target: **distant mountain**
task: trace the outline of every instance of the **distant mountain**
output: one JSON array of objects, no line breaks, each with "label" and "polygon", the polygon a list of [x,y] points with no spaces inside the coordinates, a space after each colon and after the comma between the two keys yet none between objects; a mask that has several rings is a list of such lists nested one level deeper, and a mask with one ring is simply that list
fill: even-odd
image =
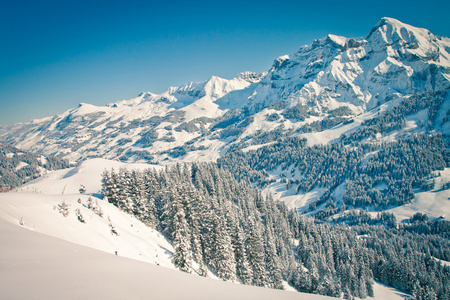
[{"label": "distant mountain", "polygon": [[278,58],[264,79],[254,85],[245,106],[254,107],[264,107],[269,103],[283,100],[289,107],[298,103],[310,105],[317,113],[345,105],[349,106],[356,112],[362,112],[399,96],[450,89],[450,39],[435,36],[427,30],[411,26],[391,18],[382,18],[364,39],[347,38],[330,34],[325,38],[314,41],[312,45],[303,47],[295,54]]}]

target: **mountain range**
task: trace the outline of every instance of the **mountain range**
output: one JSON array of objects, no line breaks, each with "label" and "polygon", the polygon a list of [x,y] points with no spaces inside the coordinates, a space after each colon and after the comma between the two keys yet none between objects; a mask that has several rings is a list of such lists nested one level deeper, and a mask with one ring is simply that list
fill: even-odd
[{"label": "mountain range", "polygon": [[[54,117],[1,127],[0,138],[21,148],[47,154],[57,155],[74,161],[94,157],[102,157],[127,161],[144,161],[157,162],[174,159],[173,150],[178,154],[175,160],[215,160],[223,154],[227,147],[259,130],[269,131],[283,125],[285,130],[292,128],[298,129],[306,124],[326,118],[336,109],[350,116],[365,113],[376,107],[400,98],[423,93],[448,90],[450,86],[450,39],[436,36],[427,30],[411,26],[391,18],[382,18],[370,31],[366,37],[358,39],[329,35],[301,48],[298,52],[277,58],[270,69],[262,74],[244,72],[229,80],[213,76],[208,81],[170,88],[160,95],[146,92],[131,100],[125,100],[99,107],[85,103]],[[287,110],[301,107],[305,116],[298,118],[283,115]],[[231,125],[237,125],[239,132],[224,133]]]}]

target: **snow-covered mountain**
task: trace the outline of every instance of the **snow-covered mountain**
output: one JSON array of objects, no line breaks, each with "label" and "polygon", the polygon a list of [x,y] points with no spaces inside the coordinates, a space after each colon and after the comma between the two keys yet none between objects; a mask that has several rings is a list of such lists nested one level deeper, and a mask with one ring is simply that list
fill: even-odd
[{"label": "snow-covered mountain", "polygon": [[391,18],[382,18],[364,39],[347,38],[330,34],[326,37],[316,41],[311,45],[302,47],[298,52],[288,56],[282,56],[276,60],[265,78],[255,85],[246,103],[250,107],[263,107],[268,103],[283,100],[290,106],[300,103],[310,105],[314,110],[333,109],[346,104],[356,111],[361,112],[399,96],[446,89],[450,88],[450,39],[435,36],[427,30],[411,26]]},{"label": "snow-covered mountain", "polygon": [[[162,94],[143,93],[131,100],[125,100],[99,107],[83,103],[76,107],[52,118],[0,127],[0,138],[23,149],[61,156],[73,160],[102,157],[127,161],[202,160],[215,160],[223,154],[231,143],[245,138],[260,130],[269,131],[283,124],[285,129],[299,129],[304,125],[325,118],[331,110],[343,109],[355,114],[364,113],[381,104],[412,95],[438,91],[447,91],[450,87],[450,39],[436,36],[425,29],[413,27],[391,18],[382,18],[365,38],[348,38],[331,35],[315,41],[312,45],[302,47],[295,54],[282,56],[275,60],[272,67],[264,74],[245,72],[230,80],[214,77],[203,83],[191,83],[178,87],[172,87]],[[299,106],[305,111],[302,118],[279,117],[288,110]]]},{"label": "snow-covered mountain", "polygon": [[[350,179],[356,182],[359,175],[378,176],[368,186],[357,188],[370,194],[359,195],[364,199],[374,198],[351,205],[379,210],[408,204],[419,191],[413,188],[429,186],[430,177],[440,175],[432,172],[450,167],[443,142],[424,137],[407,143],[423,152],[422,157],[437,148],[429,146],[436,142],[439,146],[438,160],[430,160],[423,170],[411,175],[406,165],[396,165],[406,168],[401,179],[386,166],[383,175],[368,174],[369,170],[380,170],[380,155],[384,150],[380,142],[391,143],[404,137],[434,133],[450,134],[450,39],[433,35],[428,30],[411,26],[390,18],[383,18],[376,24],[365,38],[347,38],[330,35],[302,48],[296,53],[277,58],[268,72],[261,74],[245,72],[230,80],[214,77],[203,83],[191,83],[178,87],[172,87],[162,94],[143,93],[131,100],[125,100],[99,107],[84,103],[60,115],[27,123],[0,127],[0,138],[18,147],[42,154],[52,154],[75,161],[98,157],[129,162],[145,162],[165,164],[177,161],[219,161],[221,166],[230,170],[235,176],[247,179],[282,199],[291,207],[314,210],[317,205],[322,208],[327,200],[324,195],[331,195],[338,207],[354,198],[345,182]],[[291,139],[306,139],[306,146],[344,144],[337,151],[339,159],[348,154],[348,149],[353,149],[355,157],[352,167],[358,170],[330,175],[329,166],[310,169],[308,163],[321,163],[321,156],[317,155],[299,166],[300,157],[295,161],[288,160],[305,149],[301,143],[280,152],[274,143]],[[445,171],[434,188],[439,189],[448,185]],[[336,160],[325,148],[315,149],[336,164]],[[396,184],[402,184],[404,190],[393,197],[389,196]],[[439,193],[441,201],[447,193],[445,189]],[[404,149],[392,144],[398,154]],[[414,164],[420,159],[408,155]],[[437,212],[433,210],[429,215],[436,216]],[[339,162],[349,167],[348,162]],[[384,196],[377,196],[380,191]]]},{"label": "snow-covered mountain", "polygon": [[[40,120],[34,120],[29,123],[21,123],[10,126],[1,126],[1,137],[9,142],[22,148],[44,153],[50,153],[76,160],[81,158],[96,157],[118,158],[124,154],[120,146],[126,146],[128,155],[146,160],[151,153],[169,149],[180,146],[200,134],[194,133],[187,136],[179,130],[171,128],[180,125],[188,125],[199,130],[198,126],[211,123],[214,118],[220,117],[224,113],[214,101],[231,91],[242,89],[261,79],[261,75],[245,72],[230,80],[214,77],[203,83],[191,83],[178,87],[172,87],[162,94],[142,93],[136,98],[129,100],[125,100],[99,107],[93,105],[82,103],[76,108],[67,111],[60,115]],[[156,141],[160,141],[156,146],[152,143]],[[189,122],[194,119],[199,121]]]},{"label": "snow-covered mountain", "polygon": [[[59,115],[29,122],[0,127],[0,138],[22,150],[1,143],[1,167],[8,166],[17,172],[28,168],[18,157],[28,150],[39,153],[34,159],[46,164],[49,154],[79,162],[77,167],[47,173],[42,177],[0,196],[0,218],[29,229],[113,254],[162,266],[205,274],[204,261],[211,270],[207,276],[247,282],[245,257],[240,255],[240,229],[247,237],[246,249],[256,285],[294,287],[298,290],[350,298],[371,296],[373,278],[417,296],[423,293],[447,298],[447,272],[437,262],[449,263],[447,217],[450,213],[450,151],[448,147],[450,126],[450,40],[390,18],[382,18],[365,38],[346,38],[330,34],[293,54],[279,57],[264,74],[245,72],[230,80],[214,77],[205,82],[172,87],[162,94],[143,93],[134,99],[98,106],[83,103]],[[41,259],[42,243],[37,235],[26,237],[37,241],[33,246],[37,253],[19,251],[22,244],[11,240],[11,234],[26,235],[0,220],[2,243],[0,260],[8,269],[0,275],[11,283],[0,295],[9,296],[21,280],[9,278],[17,258],[10,254],[17,251],[23,256]],[[192,268],[180,264],[183,240],[174,235],[184,231],[183,220],[193,228],[188,244],[202,256],[194,259]],[[162,171],[157,177],[153,172],[129,172],[124,169],[147,169],[149,165]],[[208,161],[216,163],[161,166],[181,161],[188,162]],[[261,268],[255,262],[260,262],[270,276],[258,283]],[[204,228],[199,231],[193,216],[199,211]],[[72,251],[68,245],[45,239],[49,243]],[[140,283],[137,298],[148,291]],[[110,202],[100,200],[101,187]],[[299,216],[291,207],[316,219]],[[127,264],[120,258],[119,269],[127,269]],[[151,228],[156,215],[161,226]],[[222,296],[235,293],[224,287]],[[216,243],[222,249],[210,255]],[[136,286],[126,280],[120,287]],[[222,233],[236,232],[235,236],[223,237]],[[166,220],[181,220],[177,226]],[[284,203],[274,204],[273,199],[282,199]],[[115,255],[101,260],[110,263]],[[76,259],[90,260],[91,254]],[[158,229],[172,239],[172,245]],[[272,295],[284,299],[287,293]],[[416,278],[415,286],[406,278]],[[205,282],[205,290],[214,286]],[[380,297],[392,299],[391,293]],[[149,274],[162,274],[152,269]],[[131,298],[125,291],[122,298]],[[206,242],[198,247],[198,240]]]}]

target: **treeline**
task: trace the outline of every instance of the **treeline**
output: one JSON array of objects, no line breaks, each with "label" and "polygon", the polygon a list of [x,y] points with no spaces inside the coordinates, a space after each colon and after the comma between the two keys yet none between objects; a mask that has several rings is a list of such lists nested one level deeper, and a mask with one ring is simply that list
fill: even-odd
[{"label": "treeline", "polygon": [[42,169],[49,170],[55,170],[69,167],[69,162],[65,160],[50,156],[46,156],[46,157],[18,149],[4,142],[0,142],[0,185],[8,186],[12,188],[20,185],[41,175]]},{"label": "treeline", "polygon": [[[419,247],[420,243],[429,241],[416,239],[417,234],[404,230],[400,232],[395,228],[388,229],[378,226],[349,227],[345,225],[330,225],[299,215],[296,211],[287,209],[284,203],[275,201],[269,196],[264,196],[246,181],[237,182],[229,172],[219,169],[215,164],[204,164],[176,165],[162,170],[128,171],[124,169],[105,171],[102,178],[103,194],[110,202],[161,232],[171,241],[174,249],[173,260],[176,267],[186,272],[195,272],[204,276],[210,271],[221,279],[273,288],[283,288],[283,279],[300,291],[350,299],[354,297],[364,298],[373,295],[373,278],[412,293],[414,287],[395,282],[391,274],[392,262],[397,260],[401,273],[396,275],[408,274],[400,263],[406,253],[397,247],[403,243],[412,243],[408,258],[414,266],[414,271],[429,275],[418,276],[417,284],[434,292],[438,299],[448,299],[448,291],[443,287],[450,282],[448,278],[449,270],[437,263],[430,268],[431,255],[440,251],[435,247]],[[387,214],[379,217],[379,222],[396,222]],[[442,255],[435,256],[445,260],[446,252],[442,250]],[[436,240],[433,245],[439,244],[441,240]],[[374,240],[369,243],[368,235]],[[436,285],[430,281],[443,283]]]},{"label": "treeline", "polygon": [[447,256],[450,244],[448,240],[435,235],[424,235],[413,233],[401,228],[399,230],[393,229],[387,230],[383,227],[379,226],[373,226],[364,225],[353,227],[361,238],[363,245],[369,252],[368,259],[375,279],[390,286],[406,291],[412,294],[412,299],[450,299],[450,267],[444,265],[436,259],[440,256]]},{"label": "treeline", "polygon": [[[260,286],[283,289],[283,280],[288,281],[300,291],[318,293],[338,297],[345,294],[348,299],[354,296],[363,297],[371,294],[371,273],[368,265],[358,264],[352,267],[351,260],[358,260],[353,254],[344,253],[336,244],[333,249],[324,249],[315,233],[309,235],[310,227],[306,225],[307,220],[298,215],[296,211],[287,209],[284,203],[274,201],[270,196],[266,197],[256,190],[247,182],[238,183],[229,172],[220,169],[213,164],[194,164],[192,165],[177,165],[158,172],[152,169],[141,171],[112,170],[104,172],[102,182],[104,195],[109,201],[123,210],[134,215],[148,225],[164,233],[172,243],[175,250],[173,254],[173,263],[181,270],[206,275],[209,270],[222,279]],[[343,263],[350,268],[365,269],[356,273],[367,274],[360,281],[351,283],[342,277],[334,265]],[[356,246],[353,238],[338,236],[339,245],[345,244],[347,249],[352,249]],[[333,260],[325,259],[324,254],[335,252]],[[308,245],[314,245],[310,253]],[[301,248],[298,242],[302,236]],[[304,271],[310,269],[311,273]],[[327,235],[323,232],[319,235]]]},{"label": "treeline", "polygon": [[288,188],[290,188],[292,184],[287,177],[291,177],[295,181],[295,176],[287,176],[286,173],[296,174],[297,169],[300,172],[301,178],[297,184],[296,192],[307,192],[317,186],[322,187],[336,187],[343,179],[347,177],[361,160],[364,152],[360,149],[351,149],[340,144],[316,145],[311,147],[307,146],[306,139],[295,137],[282,138],[282,139],[276,143],[258,149],[258,150],[245,152],[238,150],[229,152],[218,160],[218,166],[228,170],[239,180],[248,179],[253,183],[257,183],[260,187],[264,187],[268,184],[269,176],[267,171],[273,171],[280,167]]},{"label": "treeline", "polygon": [[120,169],[118,173],[113,170],[103,173],[103,194],[109,201],[123,210],[134,215],[146,224],[163,232],[172,243],[175,250],[173,261],[176,267],[186,272],[196,272],[205,277],[209,269],[217,276],[225,280],[238,281],[242,283],[281,289],[283,277],[295,262],[292,241],[293,237],[290,228],[291,220],[297,217],[294,211],[288,211],[285,206],[265,197],[259,192],[251,188],[248,183],[238,184],[230,174],[219,169],[211,164],[177,165],[159,172],[149,168],[143,172]]}]

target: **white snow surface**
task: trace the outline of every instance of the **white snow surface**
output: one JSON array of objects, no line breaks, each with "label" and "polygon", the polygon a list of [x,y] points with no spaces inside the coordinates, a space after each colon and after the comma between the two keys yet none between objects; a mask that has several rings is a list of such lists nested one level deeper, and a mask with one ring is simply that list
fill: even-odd
[{"label": "white snow surface", "polygon": [[[26,228],[75,243],[110,253],[116,252],[121,256],[173,268],[170,257],[173,250],[169,242],[156,231],[146,226],[132,216],[124,213],[111,204],[100,199],[101,181],[101,173],[106,169],[116,168],[117,172],[120,167],[141,169],[153,167],[151,165],[137,164],[133,165],[101,159],[94,159],[85,162],[78,167],[50,172],[39,178],[10,193],[0,194],[0,217],[12,223],[17,224],[22,220]],[[104,213],[102,218],[86,207],[89,196],[97,201]],[[64,201],[70,205],[70,214],[65,218],[56,208]],[[80,223],[75,214],[75,209],[79,209],[87,223]],[[111,234],[108,217],[114,226],[119,236]],[[79,189],[81,184],[85,185],[87,194],[80,194]],[[82,203],[77,203],[79,198]]]}]

